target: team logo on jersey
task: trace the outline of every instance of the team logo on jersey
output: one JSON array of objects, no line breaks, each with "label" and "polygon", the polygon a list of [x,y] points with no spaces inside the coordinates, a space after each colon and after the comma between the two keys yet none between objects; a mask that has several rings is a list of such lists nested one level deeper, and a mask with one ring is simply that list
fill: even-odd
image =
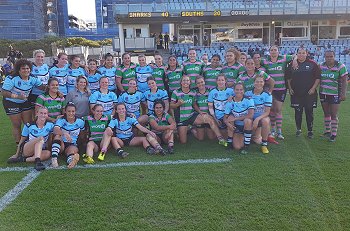
[{"label": "team logo on jersey", "polygon": [[39,132],[36,130],[34,130],[33,133],[36,134]]},{"label": "team logo on jersey", "polygon": [[53,100],[49,99],[47,101],[50,105],[52,101]]},{"label": "team logo on jersey", "polygon": [[37,73],[39,73],[39,70],[35,68],[34,71]]},{"label": "team logo on jersey", "polygon": [[56,74],[59,74],[60,71],[58,70],[56,70]]},{"label": "team logo on jersey", "polygon": [[216,93],[215,92],[214,97],[217,97],[218,95],[218,93]]},{"label": "team logo on jersey", "polygon": [[148,94],[148,98],[152,97],[151,96],[151,94]]},{"label": "team logo on jersey", "polygon": [[226,96],[229,97],[229,93],[226,93]]},{"label": "team logo on jersey", "polygon": [[157,94],[157,97],[160,97],[160,94]]},{"label": "team logo on jersey", "polygon": [[112,96],[110,95],[107,97],[110,99],[112,99]]},{"label": "team logo on jersey", "polygon": [[136,96],[136,100],[139,100],[139,96]]},{"label": "team logo on jersey", "polygon": [[98,95],[98,99],[102,98],[101,97],[101,95]]},{"label": "team logo on jersey", "polygon": [[72,71],[69,71],[69,74],[72,74]]},{"label": "team logo on jersey", "polygon": [[125,101],[128,101],[128,97],[125,97]]}]

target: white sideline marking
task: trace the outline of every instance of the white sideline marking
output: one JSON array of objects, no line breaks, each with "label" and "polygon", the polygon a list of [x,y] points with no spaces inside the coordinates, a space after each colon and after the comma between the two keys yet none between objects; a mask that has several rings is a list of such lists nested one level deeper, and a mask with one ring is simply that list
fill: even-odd
[{"label": "white sideline marking", "polygon": [[[148,166],[169,165],[191,164],[219,163],[228,162],[232,160],[231,158],[214,158],[212,159],[197,159],[179,160],[173,161],[141,162],[124,162],[105,164],[82,165],[77,165],[74,169],[78,169],[109,168],[125,167],[136,166]],[[0,172],[15,172],[28,171],[33,170],[33,167],[8,167],[6,168],[0,168]],[[61,167],[55,168],[49,167],[45,170],[43,171],[52,170],[58,170],[67,169],[67,167],[62,165]]]},{"label": "white sideline marking", "polygon": [[18,197],[23,190],[27,187],[39,176],[41,172],[34,170],[32,170],[12,189],[7,192],[0,200],[0,212],[1,212]]},{"label": "white sideline marking", "polygon": [[[230,162],[233,158],[214,158],[212,159],[194,159],[184,160],[168,161],[146,162],[129,162],[115,163],[105,164],[83,165],[79,165],[74,168],[81,169],[89,169],[112,168],[124,167],[137,166],[151,166],[170,165],[193,164],[218,163]],[[0,212],[1,212],[18,197],[23,190],[27,187],[39,176],[41,172],[37,171],[32,167],[8,167],[6,168],[0,168],[0,172],[15,172],[30,171],[15,187],[7,192],[0,200]],[[67,169],[66,166],[61,166],[57,168],[48,167],[43,171],[52,170],[58,170]]]}]

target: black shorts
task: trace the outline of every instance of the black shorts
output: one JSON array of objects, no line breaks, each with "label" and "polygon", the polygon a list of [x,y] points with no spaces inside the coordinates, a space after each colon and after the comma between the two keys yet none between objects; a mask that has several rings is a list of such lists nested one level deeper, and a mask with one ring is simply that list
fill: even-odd
[{"label": "black shorts", "polygon": [[3,100],[3,106],[7,115],[14,115],[19,114],[25,111],[31,110],[31,103],[28,101],[23,102],[25,103],[17,103],[4,99]]},{"label": "black shorts", "polygon": [[204,124],[195,125],[195,128],[210,128],[210,125],[206,123]]},{"label": "black shorts", "polygon": [[29,94],[28,99],[28,100],[31,104],[33,110],[35,108],[35,104],[36,100],[38,97],[38,95],[32,94],[33,93]]},{"label": "black shorts", "polygon": [[122,138],[124,139],[118,138],[121,139],[123,141],[124,145],[125,146],[129,146],[130,144],[130,143],[134,137],[134,135],[129,138]]},{"label": "black shorts", "polygon": [[244,125],[235,125],[235,128],[234,133],[240,134],[244,134]]},{"label": "black shorts", "polygon": [[217,120],[221,122],[221,124],[218,124],[219,129],[227,129],[227,126],[225,122],[224,121],[224,117],[223,117],[220,119]]},{"label": "black shorts", "polygon": [[320,92],[319,97],[320,95],[320,101],[321,103],[336,104],[340,104],[341,100],[340,102],[340,98],[339,95],[329,95],[321,94]]},{"label": "black shorts", "polygon": [[93,141],[99,148],[102,141],[101,139],[101,141],[90,140],[87,142]]},{"label": "black shorts", "polygon": [[317,108],[317,93],[315,93],[311,95],[300,96],[292,95],[291,98],[291,107],[296,109],[299,108]]},{"label": "black shorts", "polygon": [[283,90],[273,90],[272,93],[273,99],[274,99],[280,102],[284,102],[286,97],[287,89]]},{"label": "black shorts", "polygon": [[199,114],[198,112],[194,112],[190,118],[186,120],[181,122],[177,122],[177,125],[178,127],[183,126],[193,125],[194,122]]}]

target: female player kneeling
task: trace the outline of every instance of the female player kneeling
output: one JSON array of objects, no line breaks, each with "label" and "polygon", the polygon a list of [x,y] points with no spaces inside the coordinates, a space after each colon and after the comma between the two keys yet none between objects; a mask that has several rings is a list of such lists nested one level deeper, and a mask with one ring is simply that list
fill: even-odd
[{"label": "female player kneeling", "polygon": [[261,127],[261,134],[262,140],[261,145],[261,150],[264,155],[270,153],[267,147],[269,131],[270,131],[270,121],[269,117],[270,109],[272,105],[272,95],[269,93],[264,91],[264,77],[260,76],[256,76],[254,82],[254,89],[245,93],[245,96],[253,100],[255,108],[253,120],[253,124],[252,128],[253,132],[258,137],[260,136],[259,132]]},{"label": "female player kneeling", "polygon": [[167,151],[170,155],[174,153],[174,132],[176,129],[176,123],[174,119],[165,111],[165,106],[166,108],[164,101],[160,99],[157,99],[154,103],[153,108],[154,113],[149,116],[149,123],[151,127],[157,136],[156,140],[160,143],[165,142],[168,146]]},{"label": "female player kneeling", "polygon": [[[92,110],[92,115],[84,117],[85,125],[86,130],[88,134],[88,141],[86,149],[86,154],[83,154],[83,161],[88,164],[94,164],[95,162],[93,158],[93,156],[94,152],[98,152],[101,148],[102,151],[103,139],[103,135],[108,125],[112,118],[110,115],[103,115],[104,110],[102,105],[100,104],[96,104],[92,107],[91,112]],[[99,154],[98,159],[102,161],[104,160],[104,155],[100,155]]]},{"label": "female player kneeling", "polygon": [[[118,103],[116,107],[116,112],[113,119],[112,119],[107,128],[104,135],[104,139],[102,151],[100,155],[104,155],[107,149],[110,141],[116,150],[118,155],[124,158],[129,154],[121,149],[125,146],[138,146],[142,145],[146,150],[147,154],[160,154],[164,155],[165,151],[159,144],[156,139],[157,135],[153,132],[144,127],[138,123],[137,119],[132,117],[127,116],[126,110],[126,106],[122,103]],[[146,137],[134,136],[133,129],[132,131],[133,125],[142,132],[147,134]]]},{"label": "female player kneeling", "polygon": [[32,123],[26,123],[23,128],[20,141],[15,155],[8,159],[8,163],[27,162],[35,162],[35,169],[39,171],[45,169],[45,167],[41,161],[46,160],[50,158],[50,151],[47,149],[49,145],[48,143],[50,135],[53,130],[54,124],[48,121],[48,109],[45,107],[41,107],[37,109],[35,121]]},{"label": "female player kneeling", "polygon": [[234,130],[233,139],[233,148],[240,151],[241,154],[248,154],[248,148],[250,144],[252,133],[252,127],[254,111],[254,104],[253,100],[248,99],[244,97],[244,87],[243,83],[239,82],[235,84],[234,89],[235,96],[233,98],[232,102],[228,102],[225,107],[225,112],[224,121],[230,130]]},{"label": "female player kneeling", "polygon": [[58,119],[54,127],[54,133],[55,137],[52,146],[52,167],[58,167],[58,162],[57,158],[62,149],[67,156],[67,164],[69,169],[75,167],[79,160],[78,146],[77,144],[78,138],[82,138],[81,131],[85,129],[85,125],[83,120],[79,118],[76,118],[76,107],[73,103],[68,103],[65,108],[65,113],[62,118]]}]

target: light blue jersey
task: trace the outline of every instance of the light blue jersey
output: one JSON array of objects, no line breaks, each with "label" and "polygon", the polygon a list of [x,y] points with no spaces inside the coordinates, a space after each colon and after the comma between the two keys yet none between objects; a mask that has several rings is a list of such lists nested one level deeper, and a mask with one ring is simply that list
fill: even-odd
[{"label": "light blue jersey", "polygon": [[254,94],[253,90],[245,93],[245,96],[248,98],[252,99],[254,102],[255,109],[254,114],[254,119],[261,115],[265,112],[265,107],[271,107],[272,105],[272,95],[267,92],[264,92],[264,91],[260,94],[258,95]]},{"label": "light blue jersey", "polygon": [[116,89],[116,72],[117,68],[113,66],[114,67],[108,68],[104,66],[103,66],[99,68],[98,67],[98,71],[102,74],[100,75],[107,77],[109,81],[109,83],[108,90],[113,91],[117,90]]},{"label": "light blue jersey", "polygon": [[[244,116],[248,115],[249,109],[254,109],[254,102],[252,99],[244,98],[243,97],[242,101],[237,102],[235,101],[230,102],[226,104],[225,109],[225,115],[229,115],[232,114],[235,118]],[[235,120],[235,125],[240,125],[240,126],[244,125],[244,121],[242,120],[237,120],[236,122]]]},{"label": "light blue jersey", "polygon": [[114,103],[115,105],[118,101],[117,97],[115,93],[110,91],[106,94],[101,93],[100,91],[95,91],[89,98],[90,105],[91,104],[100,104],[103,106],[104,112],[103,114],[106,115],[111,115],[113,111],[114,107]]},{"label": "light blue jersey", "polygon": [[99,82],[102,76],[100,72],[98,71],[96,71],[95,74],[91,75],[88,75],[88,84],[91,91],[91,95],[92,94],[96,91],[99,90],[100,86]]},{"label": "light blue jersey", "polygon": [[[42,83],[42,84],[46,85],[48,84],[49,76],[49,66],[46,64],[40,65],[42,66],[36,66],[33,62],[32,70],[31,74],[39,79]],[[32,94],[35,95],[40,95],[44,93],[44,91],[39,89],[40,88],[34,87],[32,90]]]},{"label": "light blue jersey", "polygon": [[53,131],[54,124],[51,122],[47,122],[45,123],[43,128],[39,128],[35,122],[33,123],[26,123],[23,128],[21,136],[26,137],[28,137],[28,141],[29,140],[39,137],[43,137],[45,143],[47,142],[50,135]]},{"label": "light blue jersey", "polygon": [[134,114],[138,119],[140,116],[140,103],[145,101],[144,95],[140,91],[136,91],[135,93],[124,92],[119,96],[118,101],[120,103],[124,103],[126,107],[127,113],[131,113]]},{"label": "light blue jersey", "polygon": [[64,67],[60,68],[56,66],[56,65],[50,68],[49,71],[50,78],[54,77],[57,78],[59,85],[59,90],[65,97],[67,94],[67,85],[68,65],[67,63]]},{"label": "light blue jersey", "polygon": [[108,126],[115,132],[116,136],[117,137],[121,139],[127,139],[132,137],[133,135],[132,128],[138,124],[139,124],[136,118],[126,117],[126,120],[122,122],[116,119],[112,119],[109,124]]},{"label": "light blue jersey", "polygon": [[225,106],[229,98],[234,96],[234,92],[232,88],[227,88],[223,90],[219,90],[216,88],[214,89],[212,89],[209,93],[208,99],[208,103],[213,103],[213,106],[215,114],[216,119],[222,119],[225,113]]},{"label": "light blue jersey", "polygon": [[147,103],[148,113],[148,115],[150,115],[154,113],[154,103],[157,99],[164,100],[168,100],[169,98],[167,93],[165,90],[157,89],[158,90],[154,93],[151,92],[151,90],[146,90],[148,91],[144,92],[144,97]]},{"label": "light blue jersey", "polygon": [[[42,85],[41,81],[37,78],[33,76],[29,76],[29,80],[22,80],[21,76],[17,76],[11,77],[13,76],[10,76],[6,77],[2,87],[2,89],[10,92],[13,94],[19,95],[24,94],[27,98],[34,87],[38,87]],[[27,101],[28,100],[9,98],[5,98],[6,100],[11,101],[15,103],[23,103]]]},{"label": "light blue jersey", "polygon": [[148,90],[149,90],[149,88],[147,82],[147,78],[152,76],[153,71],[152,67],[147,65],[148,66],[140,67],[142,66],[138,66],[135,68],[137,79],[137,86],[139,91],[144,92]]},{"label": "light blue jersey", "polygon": [[76,68],[72,68],[71,66],[68,67],[67,84],[67,91],[68,93],[76,89],[76,79],[80,76],[87,76],[86,71],[81,67]]},{"label": "light blue jersey", "polygon": [[[82,119],[78,118],[72,123],[69,123],[65,118],[61,118],[57,120],[55,126],[59,127],[62,131],[64,133],[68,133],[70,136],[72,140],[72,142],[70,143],[76,144],[79,136],[80,131],[84,130],[85,128],[85,123]],[[62,138],[63,142],[68,142],[65,136],[63,134]]]}]

